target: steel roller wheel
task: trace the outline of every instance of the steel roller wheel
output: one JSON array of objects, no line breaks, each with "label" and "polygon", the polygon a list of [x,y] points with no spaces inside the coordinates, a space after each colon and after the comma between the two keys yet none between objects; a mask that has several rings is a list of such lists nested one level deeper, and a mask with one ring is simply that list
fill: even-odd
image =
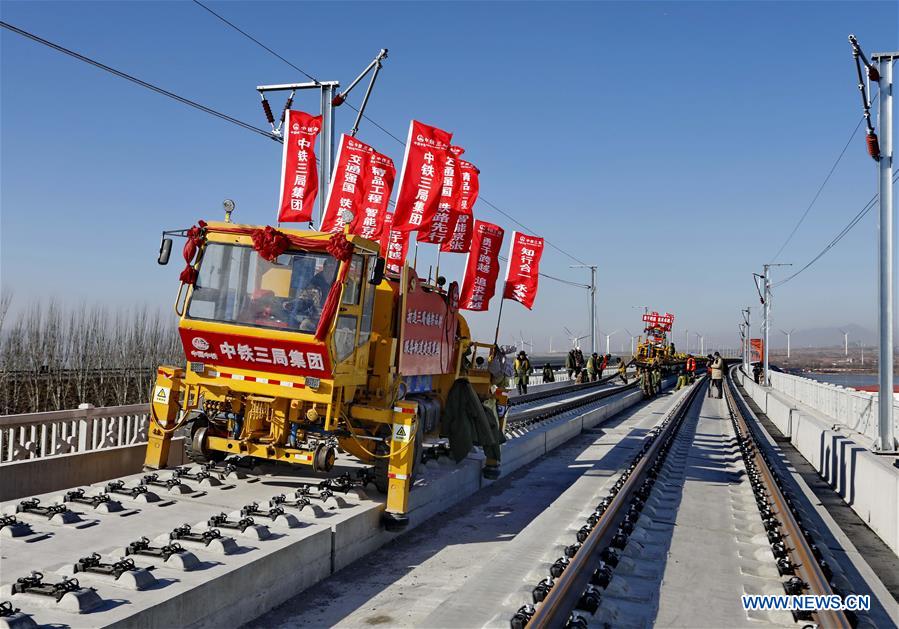
[{"label": "steel roller wheel", "polygon": [[205,464],[209,462],[221,462],[226,458],[227,454],[223,452],[210,450],[206,444],[207,431],[209,427],[209,423],[205,416],[200,416],[192,423],[190,438],[185,440],[185,453],[188,459],[198,464]]}]

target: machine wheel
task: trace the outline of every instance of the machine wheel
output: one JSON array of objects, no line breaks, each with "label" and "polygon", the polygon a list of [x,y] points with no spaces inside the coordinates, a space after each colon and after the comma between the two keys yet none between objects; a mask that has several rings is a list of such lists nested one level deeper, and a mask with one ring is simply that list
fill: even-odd
[{"label": "machine wheel", "polygon": [[383,512],[381,518],[382,523],[386,531],[393,532],[399,532],[406,528],[409,522],[409,516],[388,512]]},{"label": "machine wheel", "polygon": [[221,462],[226,458],[227,454],[223,452],[209,450],[206,446],[206,438],[208,426],[208,421],[204,416],[200,416],[192,425],[190,439],[185,439],[185,452],[187,457],[192,461],[201,465],[210,462]]},{"label": "machine wheel", "polygon": [[320,443],[315,449],[313,457],[313,470],[316,472],[329,472],[333,467],[336,460],[336,450],[331,444]]}]

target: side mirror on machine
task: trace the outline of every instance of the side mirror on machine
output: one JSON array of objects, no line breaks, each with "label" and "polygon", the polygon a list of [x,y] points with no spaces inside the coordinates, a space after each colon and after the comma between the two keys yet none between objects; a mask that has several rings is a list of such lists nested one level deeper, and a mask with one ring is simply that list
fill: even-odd
[{"label": "side mirror on machine", "polygon": [[378,257],[375,263],[371,268],[369,283],[373,285],[379,285],[384,278],[386,262],[384,257]]},{"label": "side mirror on machine", "polygon": [[157,261],[159,265],[166,265],[168,264],[172,247],[172,238],[163,238],[161,241],[158,258]]}]

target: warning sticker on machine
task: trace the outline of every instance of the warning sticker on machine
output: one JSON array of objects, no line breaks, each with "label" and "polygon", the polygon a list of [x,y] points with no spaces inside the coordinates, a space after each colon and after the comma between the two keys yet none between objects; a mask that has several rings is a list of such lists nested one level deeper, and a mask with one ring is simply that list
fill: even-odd
[{"label": "warning sticker on machine", "polygon": [[154,393],[153,399],[153,403],[168,404],[169,400],[170,392],[170,388],[162,386],[156,386]]},{"label": "warning sticker on machine", "polygon": [[403,424],[393,424],[393,441],[405,443],[410,441],[411,437],[411,426]]}]

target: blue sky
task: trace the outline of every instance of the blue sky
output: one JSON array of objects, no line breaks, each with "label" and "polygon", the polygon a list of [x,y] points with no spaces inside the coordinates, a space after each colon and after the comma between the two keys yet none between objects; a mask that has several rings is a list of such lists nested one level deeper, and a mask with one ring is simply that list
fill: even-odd
[{"label": "blue sky", "polygon": [[[854,31],[867,51],[899,49],[897,3],[875,3],[561,3],[317,3],[214,2],[212,7],[315,76],[348,84],[382,46],[391,49],[367,113],[402,138],[412,117],[454,132],[467,157],[481,168],[481,193],[537,233],[599,268],[598,314],[601,331],[640,328],[637,304],[675,313],[679,341],[685,328],[702,331],[714,344],[734,346],[740,305],[757,302],[750,274],[771,258],[804,210],[861,115],[847,35]],[[238,220],[251,223],[275,222],[280,145],[130,84],[4,30],[0,34],[0,230],[0,279],[19,307],[37,298],[122,307],[138,302],[167,308],[174,298],[180,265],[156,266],[159,231],[221,216],[221,199],[236,199]],[[264,126],[255,84],[303,80],[295,71],[190,2],[2,2],[3,20],[236,117]],[[871,212],[835,250],[776,294],[775,326],[802,328],[853,323],[876,328],[876,212]],[[876,192],[876,172],[860,133],[781,260],[804,265]],[[584,334],[588,327],[586,291],[543,280],[533,312],[511,303],[504,308],[503,341],[522,331],[542,348],[564,344],[563,325]],[[402,146],[365,122],[358,137],[401,162]],[[579,282],[587,273],[567,268],[572,261],[549,248],[542,269]],[[498,302],[495,297],[490,312],[470,316],[476,332],[491,336]],[[474,213],[511,231],[515,225],[480,202]],[[451,280],[461,276],[462,257],[446,262],[441,265]],[[354,113],[346,107],[338,111],[338,130],[349,130]],[[419,253],[423,272],[434,259],[433,247]],[[298,98],[294,107],[314,111],[315,102]]]}]

